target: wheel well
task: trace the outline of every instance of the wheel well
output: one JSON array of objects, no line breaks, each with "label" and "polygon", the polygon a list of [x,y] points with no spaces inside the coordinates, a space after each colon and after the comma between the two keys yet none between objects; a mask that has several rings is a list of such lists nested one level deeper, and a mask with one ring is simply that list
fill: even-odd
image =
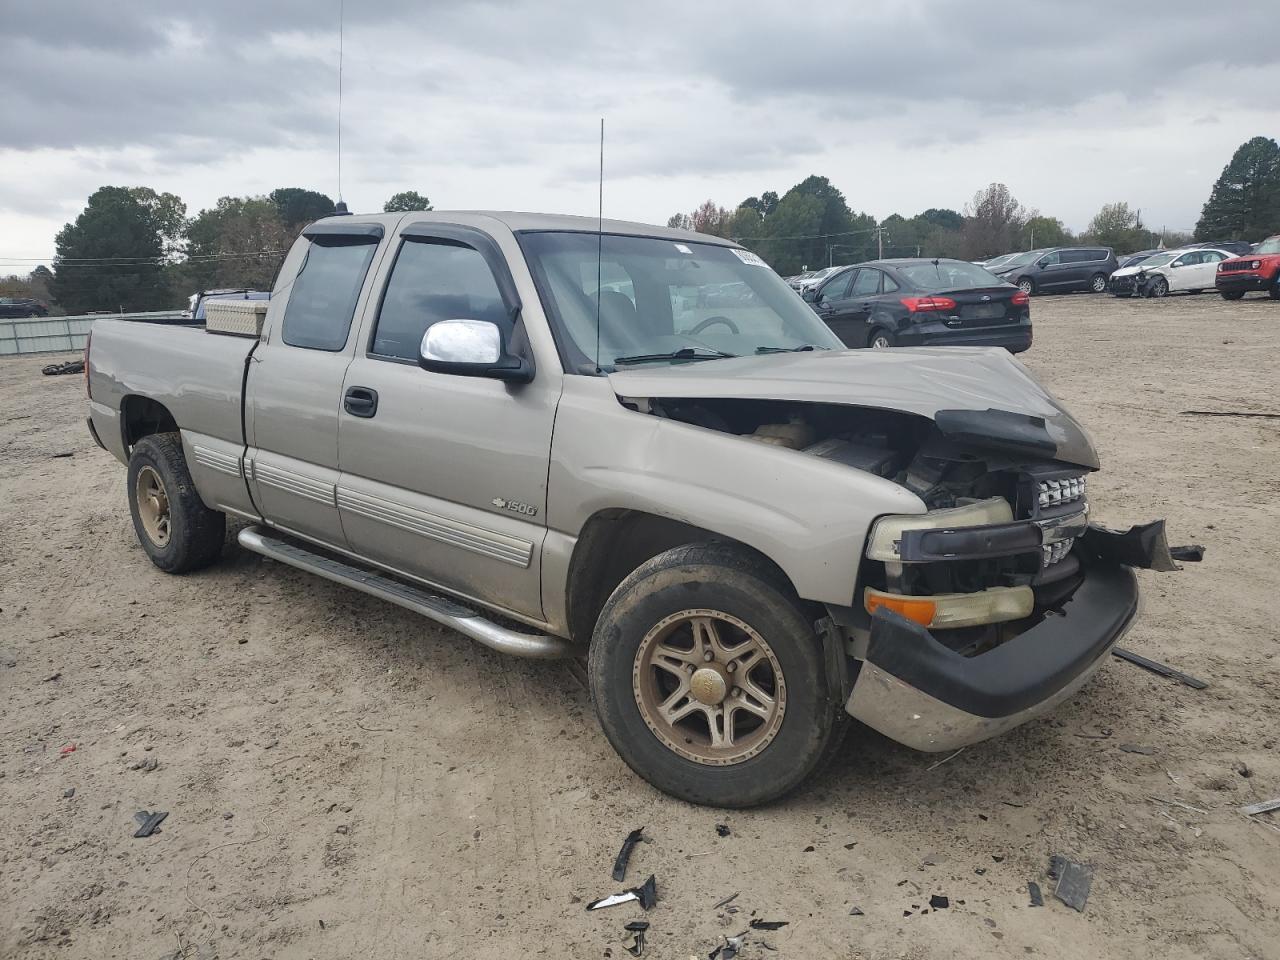
[{"label": "wheel well", "polygon": [[172,415],[164,405],[154,399],[139,395],[131,395],[124,399],[121,409],[121,416],[123,436],[126,450],[145,437],[153,434],[178,431],[178,426]]},{"label": "wheel well", "polygon": [[790,586],[790,581],[777,565],[758,551],[735,540],[687,523],[639,511],[623,510],[606,510],[593,515],[584,526],[570,561],[566,601],[568,624],[571,640],[584,645],[589,642],[601,610],[611,594],[628,575],[648,560],[676,546],[703,541],[715,541],[733,543],[757,556],[774,568],[782,579]]}]

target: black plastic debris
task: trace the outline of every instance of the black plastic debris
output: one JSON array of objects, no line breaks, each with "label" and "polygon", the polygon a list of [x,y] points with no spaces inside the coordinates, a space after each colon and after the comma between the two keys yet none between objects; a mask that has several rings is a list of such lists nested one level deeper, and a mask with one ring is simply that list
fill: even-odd
[{"label": "black plastic debris", "polygon": [[1054,891],[1054,896],[1066,905],[1079,912],[1083,912],[1091,889],[1092,873],[1091,869],[1071,861],[1060,855],[1054,855],[1050,860],[1049,877],[1057,882]]},{"label": "black plastic debris", "polygon": [[42,368],[42,374],[48,376],[64,375],[82,373],[84,370],[84,361],[80,359],[57,364],[48,365]]},{"label": "black plastic debris", "polygon": [[637,957],[641,956],[644,952],[645,944],[645,930],[648,926],[646,923],[643,928],[637,929],[634,932],[633,943],[625,948],[630,955]]},{"label": "black plastic debris", "polygon": [[788,921],[768,921],[761,919],[752,919],[749,924],[749,928],[757,930],[775,931],[788,925]]},{"label": "black plastic debris", "polygon": [[1121,743],[1118,748],[1124,752],[1149,756],[1153,756],[1156,752],[1155,748],[1138,744],[1126,743]]},{"label": "black plastic debris", "polygon": [[717,824],[715,828],[717,835],[721,837],[726,837],[730,835],[731,831],[729,827],[725,824]]},{"label": "black plastic debris", "polygon": [[134,818],[140,824],[134,834],[134,838],[145,838],[151,836],[168,815],[168,811],[151,812],[145,810],[135,813]]},{"label": "black plastic debris", "polygon": [[1027,885],[1028,892],[1030,897],[1030,901],[1029,906],[1034,907],[1042,907],[1044,904],[1042,893],[1038,884],[1031,880]]},{"label": "black plastic debris", "polygon": [[977,867],[974,871],[976,875],[980,876],[984,875],[988,871],[983,867]]},{"label": "black plastic debris", "polygon": [[848,914],[851,916],[865,916],[864,912],[861,908],[857,906],[853,906]]},{"label": "black plastic debris", "polygon": [[1116,657],[1141,667],[1147,670],[1180,682],[1195,689],[1204,689],[1210,686],[1208,682],[1123,648],[1115,647],[1111,652]]},{"label": "black plastic debris", "polygon": [[932,895],[929,902],[930,907],[936,910],[949,908],[950,902],[948,897],[940,895]]},{"label": "black plastic debris", "polygon": [[804,848],[803,852],[807,853],[810,852],[815,852],[815,846],[809,845]]},{"label": "black plastic debris", "polygon": [[647,931],[650,925],[648,921],[638,920],[628,921],[624,926],[624,930],[631,932],[638,932]]},{"label": "black plastic debris", "polygon": [[75,796],[75,787],[64,790],[63,795],[63,799],[69,799]]},{"label": "black plastic debris", "polygon": [[634,891],[638,896],[640,904],[644,910],[648,911],[653,908],[657,901],[656,890],[656,876],[651,874],[647,880],[638,888]]},{"label": "black plastic debris", "polygon": [[856,840],[855,842],[851,842],[843,845],[845,850],[852,850],[857,844]]},{"label": "black plastic debris", "polygon": [[613,880],[620,882],[624,880],[630,857],[635,846],[641,839],[644,827],[632,830],[626,837],[615,861],[612,874]]}]

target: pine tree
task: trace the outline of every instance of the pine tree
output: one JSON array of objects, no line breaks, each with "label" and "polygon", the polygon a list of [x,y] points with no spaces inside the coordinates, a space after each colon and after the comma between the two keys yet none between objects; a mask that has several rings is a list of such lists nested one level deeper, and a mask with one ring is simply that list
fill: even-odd
[{"label": "pine tree", "polygon": [[1195,239],[1204,241],[1233,239],[1256,240],[1280,231],[1280,148],[1275,140],[1259,136],[1251,139],[1239,147],[1215,184],[1195,229]]}]

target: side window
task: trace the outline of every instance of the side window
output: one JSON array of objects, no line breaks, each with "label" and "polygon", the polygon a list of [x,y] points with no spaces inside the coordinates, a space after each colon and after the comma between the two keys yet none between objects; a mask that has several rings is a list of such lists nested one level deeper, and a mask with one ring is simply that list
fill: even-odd
[{"label": "side window", "polygon": [[1056,251],[1043,256],[1038,262],[1042,263],[1045,266],[1057,265],[1060,261],[1060,253]]},{"label": "side window", "polygon": [[899,284],[894,281],[894,279],[887,274],[883,274],[882,292],[887,294],[899,290],[900,288]]},{"label": "side window", "polygon": [[423,333],[435,322],[451,319],[468,319],[489,321],[498,325],[506,344],[512,332],[512,319],[505,307],[496,280],[482,255],[474,248],[451,241],[406,238],[400,247],[380,306],[370,353],[378,356],[417,361]]},{"label": "side window", "polygon": [[1081,263],[1089,260],[1094,259],[1093,251],[1076,249],[1060,251],[1059,258],[1060,263],[1065,264]]},{"label": "side window", "polygon": [[1105,260],[1109,258],[1110,253],[1108,250],[1101,248],[1089,250],[1087,260],[1096,261]]},{"label": "side window", "polygon": [[375,240],[334,237],[314,239],[293,282],[282,325],[282,339],[289,346],[339,352],[345,345],[363,282],[378,245]]},{"label": "side window", "polygon": [[1202,254],[1202,262],[1207,263],[1216,263],[1228,258],[1223,253],[1216,251],[1207,251]]},{"label": "side window", "polygon": [[1181,256],[1174,260],[1171,267],[1181,267],[1191,265],[1199,262],[1198,255],[1193,253],[1189,253]]},{"label": "side window", "polygon": [[851,291],[852,297],[876,295],[879,291],[881,272],[874,269],[864,268],[859,270]]},{"label": "side window", "polygon": [[818,298],[822,301],[832,301],[844,299],[847,294],[849,282],[854,273],[841,273],[825,283]]}]

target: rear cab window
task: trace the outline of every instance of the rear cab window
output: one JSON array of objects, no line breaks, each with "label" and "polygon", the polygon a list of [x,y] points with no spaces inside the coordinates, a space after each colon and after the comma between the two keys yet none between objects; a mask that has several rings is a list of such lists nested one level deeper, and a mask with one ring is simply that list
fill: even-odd
[{"label": "rear cab window", "polygon": [[334,352],[342,350],[346,343],[362,287],[378,246],[379,236],[348,236],[332,234],[319,234],[314,237],[292,284],[282,323],[282,341],[290,346]]}]

